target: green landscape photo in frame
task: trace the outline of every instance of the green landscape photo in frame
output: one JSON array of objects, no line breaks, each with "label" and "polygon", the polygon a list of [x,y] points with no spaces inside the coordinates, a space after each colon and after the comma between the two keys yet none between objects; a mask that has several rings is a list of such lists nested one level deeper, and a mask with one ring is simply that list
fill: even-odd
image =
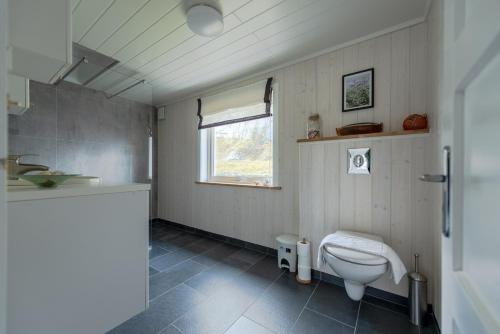
[{"label": "green landscape photo in frame", "polygon": [[349,74],[343,75],[342,80],[343,80],[342,87],[343,91],[342,98],[343,112],[372,108],[374,107],[374,68],[369,69]]}]

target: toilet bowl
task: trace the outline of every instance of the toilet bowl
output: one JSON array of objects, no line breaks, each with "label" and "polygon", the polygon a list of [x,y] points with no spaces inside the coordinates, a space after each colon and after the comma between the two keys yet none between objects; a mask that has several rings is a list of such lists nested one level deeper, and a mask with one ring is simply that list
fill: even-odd
[{"label": "toilet bowl", "polygon": [[[327,245],[324,249],[323,255],[326,262],[336,274],[340,276],[344,281],[346,292],[351,299],[358,301],[363,297],[366,285],[378,279],[389,269],[388,260],[380,256],[365,253],[349,249]],[[357,235],[370,239],[382,242],[382,238],[372,235],[359,233]]]}]

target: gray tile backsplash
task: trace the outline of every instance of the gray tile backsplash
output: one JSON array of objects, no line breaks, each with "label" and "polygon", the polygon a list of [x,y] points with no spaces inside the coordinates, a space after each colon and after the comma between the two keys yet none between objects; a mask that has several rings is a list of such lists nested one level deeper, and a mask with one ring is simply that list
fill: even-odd
[{"label": "gray tile backsplash", "polygon": [[148,182],[148,141],[150,120],[154,112],[154,107],[117,97],[109,99],[101,92],[64,82],[56,86],[30,81],[30,98],[33,106],[21,116],[9,115],[9,154],[34,154],[38,155],[23,158],[24,162],[40,163],[65,172],[102,177],[103,181],[108,183],[131,182]]}]

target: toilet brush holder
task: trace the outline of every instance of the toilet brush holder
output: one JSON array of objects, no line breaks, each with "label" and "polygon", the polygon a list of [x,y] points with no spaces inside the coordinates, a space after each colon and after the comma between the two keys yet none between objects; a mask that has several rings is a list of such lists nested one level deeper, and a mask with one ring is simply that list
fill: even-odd
[{"label": "toilet brush holder", "polygon": [[417,326],[424,326],[425,317],[427,312],[427,278],[419,272],[418,264],[419,254],[415,254],[415,268],[414,272],[408,274],[409,284],[409,294],[408,298],[409,304],[409,314],[411,323]]}]

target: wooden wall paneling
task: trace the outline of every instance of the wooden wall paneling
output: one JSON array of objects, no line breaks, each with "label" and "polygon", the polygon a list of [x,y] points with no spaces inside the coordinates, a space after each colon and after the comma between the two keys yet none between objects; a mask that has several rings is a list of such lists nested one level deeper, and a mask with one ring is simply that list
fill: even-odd
[{"label": "wooden wall paneling", "polygon": [[391,128],[391,35],[385,35],[375,39],[374,61],[375,75],[375,95],[374,122],[382,122],[384,125],[384,131],[389,131]]},{"label": "wooden wall paneling", "polygon": [[[417,178],[427,172],[426,163],[427,165],[426,145],[430,138],[418,138],[412,141],[412,174],[411,178],[412,184],[412,223],[411,221],[413,239],[412,240],[412,256],[415,252],[420,254],[419,263],[420,272],[430,277],[433,270],[434,256],[433,248],[434,236],[432,232],[433,226],[430,209],[431,205],[429,201],[429,191],[431,188],[426,184]],[[429,280],[428,293],[430,297],[432,294],[433,284],[432,280]],[[412,261],[409,269],[413,270],[413,261]]]},{"label": "wooden wall paneling", "polygon": [[412,212],[411,208],[412,204],[411,188],[412,184],[411,147],[411,140],[407,139],[391,140],[392,159],[391,161],[392,165],[391,172],[392,177],[391,184],[391,238],[389,243],[407,266],[411,263],[411,253],[412,237],[411,233],[412,229],[411,224],[412,221],[411,216]]},{"label": "wooden wall paneling", "polygon": [[[375,67],[374,66],[375,39],[371,39],[363,42],[359,44],[358,51],[358,70],[363,70]],[[374,108],[369,109],[365,109],[358,111],[358,122],[374,122]],[[376,78],[376,71],[375,76]]]},{"label": "wooden wall paneling", "polygon": [[[372,173],[369,175],[354,175],[350,176],[354,179],[354,219],[355,230],[360,231],[371,231],[372,215],[372,191],[371,191],[373,179],[379,176]],[[373,154],[372,146],[370,141],[362,141],[356,143],[355,148],[370,148],[372,156]]]},{"label": "wooden wall paneling", "polygon": [[342,104],[342,94],[343,96],[342,87],[342,75],[344,75],[358,71],[358,48],[359,44],[355,45],[351,46],[342,49],[343,53],[343,68],[341,78],[340,77],[341,83],[341,102],[342,121],[342,125],[345,125],[355,123],[358,121],[358,111],[342,112],[343,107]]},{"label": "wooden wall paneling", "polygon": [[392,33],[391,38],[391,119],[391,126],[389,130],[393,131],[402,129],[402,124],[404,119],[409,113],[409,98],[410,94],[409,90],[410,74],[409,66],[410,58],[410,39],[409,28]]},{"label": "wooden wall paneling", "polygon": [[355,228],[354,220],[355,198],[355,184],[353,175],[347,174],[348,159],[347,150],[354,147],[353,143],[345,142],[339,144],[339,155],[340,157],[339,162],[340,178],[339,207],[340,205],[339,212],[340,216],[339,220],[341,229],[350,230],[354,230]]},{"label": "wooden wall paneling", "polygon": [[332,120],[333,114],[331,111],[331,96],[332,98],[331,89],[330,62],[330,55],[326,54],[317,58],[316,65],[316,94],[317,108],[316,112],[320,115],[321,126],[322,130],[321,136],[328,136],[333,135],[334,131],[333,126],[332,127],[334,121]]},{"label": "wooden wall paneling", "polygon": [[427,112],[427,70],[428,66],[427,61],[427,24],[421,24],[409,28],[410,40],[410,64],[409,68],[410,72],[410,85],[409,90],[410,94],[409,111],[410,114],[417,113],[422,114]]},{"label": "wooden wall paneling", "polygon": [[386,242],[390,241],[391,207],[391,170],[392,166],[391,147],[391,141],[376,140],[372,142],[372,175],[373,175],[371,192],[372,190],[372,220],[371,229],[372,233],[381,236]]},{"label": "wooden wall paneling", "polygon": [[[186,170],[185,177],[183,181],[186,189],[194,189],[195,185],[192,180],[196,180],[197,169],[197,152],[198,140],[197,121],[196,110],[197,104],[190,102],[191,104],[190,112],[186,112],[186,122],[183,135],[186,141],[186,145],[190,148],[184,152],[185,156],[184,164],[183,168]],[[192,227],[197,225],[193,218],[193,192],[189,191],[185,199],[187,204],[185,204],[187,217],[187,221],[189,221]]]},{"label": "wooden wall paneling", "polygon": [[[324,197],[327,190],[325,186],[325,167],[326,169],[325,163],[326,159],[325,154],[325,145],[312,145],[311,150],[311,161],[309,162],[311,166],[311,173],[308,179],[310,184],[309,185],[310,192],[309,193],[311,203],[310,221],[311,222],[309,228],[312,239],[319,239],[323,233],[325,222],[325,204],[330,205],[324,201]],[[317,246],[320,243],[316,243]]]},{"label": "wooden wall paneling", "polygon": [[323,172],[324,176],[324,185],[322,197],[323,197],[325,211],[324,214],[323,236],[339,229],[340,225],[339,216],[340,177],[341,172],[339,143],[329,143],[324,145],[324,168]]},{"label": "wooden wall paneling", "polygon": [[331,93],[331,114],[330,118],[332,122],[331,128],[326,134],[336,135],[336,128],[342,126],[342,84],[343,62],[343,54],[342,50],[331,52],[330,57],[330,71]]},{"label": "wooden wall paneling", "polygon": [[312,203],[313,199],[310,179],[313,172],[312,167],[312,146],[300,147],[299,158],[300,169],[299,180],[299,198],[300,212],[299,237],[311,240],[313,238],[311,226],[311,219]]},{"label": "wooden wall paneling", "polygon": [[340,228],[339,213],[339,208],[341,191],[340,186],[340,177],[341,169],[339,163],[339,143],[330,143],[324,145],[325,150],[324,163],[324,173],[323,192],[318,200],[323,200],[324,204],[324,217],[322,226],[318,227],[318,233],[314,235],[311,241],[313,249],[313,261],[315,261],[317,257],[318,247],[321,241],[325,236],[334,232]]}]

